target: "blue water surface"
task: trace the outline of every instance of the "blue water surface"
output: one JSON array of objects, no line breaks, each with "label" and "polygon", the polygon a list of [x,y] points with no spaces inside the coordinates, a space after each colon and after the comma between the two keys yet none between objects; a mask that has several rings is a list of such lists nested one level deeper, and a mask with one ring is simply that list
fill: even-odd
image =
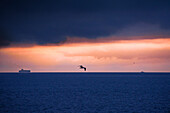
[{"label": "blue water surface", "polygon": [[16,73],[0,73],[0,113],[7,113],[5,112],[14,113],[170,113],[170,73],[30,73],[26,74]]}]

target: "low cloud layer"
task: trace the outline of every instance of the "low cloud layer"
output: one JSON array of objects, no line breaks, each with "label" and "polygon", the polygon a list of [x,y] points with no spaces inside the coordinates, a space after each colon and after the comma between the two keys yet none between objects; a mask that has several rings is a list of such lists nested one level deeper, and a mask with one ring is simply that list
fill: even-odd
[{"label": "low cloud layer", "polygon": [[149,71],[169,71],[170,51],[170,39],[145,39],[143,40],[123,40],[114,42],[96,43],[83,43],[69,44],[65,44],[58,46],[55,45],[51,46],[42,46],[36,45],[32,47],[22,48],[17,47],[2,48],[0,51],[0,71],[16,71],[20,68],[25,68],[30,69],[34,71],[81,71],[76,67],[81,64],[82,64],[88,67],[88,71],[142,71],[140,70]]}]

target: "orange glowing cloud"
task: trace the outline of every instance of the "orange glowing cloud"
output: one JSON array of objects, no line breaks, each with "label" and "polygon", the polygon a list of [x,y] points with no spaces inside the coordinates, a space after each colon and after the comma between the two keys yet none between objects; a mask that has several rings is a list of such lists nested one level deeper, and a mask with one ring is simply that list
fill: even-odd
[{"label": "orange glowing cloud", "polygon": [[52,45],[44,46],[34,45],[36,46],[22,48],[18,47],[14,47],[4,48],[0,49],[0,55],[1,71],[12,71],[17,70],[16,64],[24,68],[28,66],[34,71],[79,71],[76,65],[82,64],[88,67],[88,71],[139,71],[143,70],[150,71],[169,71],[170,64],[167,63],[170,61],[170,39],[166,38],[164,39],[153,39],[131,40],[122,40],[112,41],[108,42],[98,41],[98,43],[91,41],[89,44],[88,41],[83,42],[79,41],[73,41],[70,43],[66,43],[59,45]]}]

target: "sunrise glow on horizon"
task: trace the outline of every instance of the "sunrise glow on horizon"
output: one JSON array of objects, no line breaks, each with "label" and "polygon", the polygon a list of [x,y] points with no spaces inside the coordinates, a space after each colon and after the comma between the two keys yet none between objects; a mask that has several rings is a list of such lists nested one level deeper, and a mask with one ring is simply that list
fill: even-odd
[{"label": "sunrise glow on horizon", "polygon": [[166,72],[170,71],[169,69],[170,65],[168,62],[170,61],[170,39],[151,39],[129,40],[124,40],[116,41],[104,42],[93,43],[95,42],[87,43],[78,42],[74,43],[67,43],[59,45],[47,45],[41,46],[37,45],[30,47],[9,47],[0,49],[0,56],[1,60],[0,61],[1,65],[0,72],[15,72],[22,68],[26,69],[30,69],[34,72],[79,72],[78,65],[82,64],[86,66],[88,72],[123,72],[127,71],[131,72],[146,71],[160,72],[158,71]]}]

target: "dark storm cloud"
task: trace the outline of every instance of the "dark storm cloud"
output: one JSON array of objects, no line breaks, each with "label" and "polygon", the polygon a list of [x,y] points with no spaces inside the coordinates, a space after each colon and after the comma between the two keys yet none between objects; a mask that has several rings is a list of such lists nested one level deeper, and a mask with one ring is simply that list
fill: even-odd
[{"label": "dark storm cloud", "polygon": [[161,0],[48,0],[50,1],[44,0],[5,0],[1,2],[1,16],[2,14],[1,22],[0,41],[0,45],[3,46],[9,45],[9,43],[35,43],[40,44],[53,43],[57,43],[65,41],[67,37],[82,37],[93,38],[109,36],[114,35],[123,35],[126,40],[126,36],[143,35],[170,35],[170,21],[169,23],[170,15],[170,7],[169,9],[170,2]]},{"label": "dark storm cloud", "polygon": [[4,30],[0,28],[0,47],[8,46],[10,44],[11,40],[10,38]]}]

